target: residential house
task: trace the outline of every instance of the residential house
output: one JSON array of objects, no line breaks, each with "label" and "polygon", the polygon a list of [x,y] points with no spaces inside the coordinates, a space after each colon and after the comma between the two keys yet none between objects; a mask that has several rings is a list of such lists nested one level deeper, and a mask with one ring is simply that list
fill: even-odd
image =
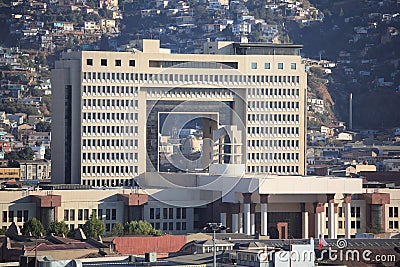
[{"label": "residential house", "polygon": [[30,146],[34,146],[37,144],[44,145],[42,146],[48,147],[50,146],[51,140],[51,132],[37,132],[33,131],[29,133],[27,137],[27,144]]},{"label": "residential house", "polygon": [[51,165],[49,161],[45,160],[19,160],[20,176],[19,178],[22,180],[34,180],[49,179],[51,178],[50,173],[51,175]]},{"label": "residential house", "polygon": [[385,171],[392,172],[400,172],[400,158],[397,158],[393,159],[389,159],[383,160],[383,164]]}]

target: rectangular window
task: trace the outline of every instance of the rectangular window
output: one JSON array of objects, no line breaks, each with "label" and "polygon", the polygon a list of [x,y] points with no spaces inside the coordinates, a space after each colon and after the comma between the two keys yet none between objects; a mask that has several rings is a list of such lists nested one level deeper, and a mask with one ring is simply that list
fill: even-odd
[{"label": "rectangular window", "polygon": [[270,64],[271,63],[268,62],[264,63],[264,69],[270,69]]},{"label": "rectangular window", "polygon": [[257,63],[256,62],[252,62],[251,65],[251,69],[257,69]]},{"label": "rectangular window", "polygon": [[115,59],[115,66],[122,66],[121,60],[117,59],[116,61]]},{"label": "rectangular window", "polygon": [[173,222],[169,222],[169,229],[170,231],[174,230],[173,226]]},{"label": "rectangular window", "polygon": [[7,222],[7,214],[8,216],[7,211],[3,211],[2,214],[3,215],[2,222]]},{"label": "rectangular window", "polygon": [[98,211],[98,218],[101,220],[103,220],[103,211],[104,210],[100,209]]},{"label": "rectangular window", "polygon": [[150,219],[154,219],[155,215],[154,217],[154,208],[150,208]]},{"label": "rectangular window", "polygon": [[75,210],[70,210],[70,221],[74,221],[75,219]]},{"label": "rectangular window", "polygon": [[69,221],[69,210],[65,209],[67,210],[64,210],[64,221]]},{"label": "rectangular window", "polygon": [[173,208],[169,208],[169,219],[173,219],[174,217],[173,212]]},{"label": "rectangular window", "polygon": [[176,218],[179,219],[181,218],[181,208],[177,208],[176,211]]},{"label": "rectangular window", "polygon": [[110,210],[111,209],[106,209],[106,220],[110,220],[110,216],[111,218],[110,214],[111,216]]},{"label": "rectangular window", "polygon": [[116,220],[116,209],[112,209],[111,218],[112,220]]},{"label": "rectangular window", "polygon": [[181,215],[182,219],[186,219],[186,208],[182,208],[182,217]]},{"label": "rectangular window", "polygon": [[24,217],[24,222],[26,222],[28,220],[29,216],[28,210],[24,210],[23,219]]},{"label": "rectangular window", "polygon": [[168,215],[168,208],[163,208],[163,219],[167,219]]},{"label": "rectangular window", "polygon": [[78,212],[78,220],[83,220],[83,209],[79,209]]},{"label": "rectangular window", "polygon": [[282,71],[283,67],[283,63],[278,63],[278,69],[281,69]]},{"label": "rectangular window", "polygon": [[296,63],[291,63],[291,68],[292,70],[296,70]]},{"label": "rectangular window", "polygon": [[129,66],[134,67],[135,67],[135,60],[129,60]]},{"label": "rectangular window", "polygon": [[161,213],[160,215],[161,211],[160,208],[155,208],[155,219],[160,219],[161,215]]},{"label": "rectangular window", "polygon": [[22,210],[18,210],[17,213],[17,222],[22,222]]},{"label": "rectangular window", "polygon": [[9,222],[13,222],[14,215],[14,211],[9,211]]},{"label": "rectangular window", "polygon": [[85,209],[84,212],[84,220],[89,220],[89,209]]},{"label": "rectangular window", "polygon": [[92,66],[93,66],[93,59],[88,59],[86,60],[87,64],[87,65]]},{"label": "rectangular window", "polygon": [[107,66],[107,59],[101,59],[101,66]]}]

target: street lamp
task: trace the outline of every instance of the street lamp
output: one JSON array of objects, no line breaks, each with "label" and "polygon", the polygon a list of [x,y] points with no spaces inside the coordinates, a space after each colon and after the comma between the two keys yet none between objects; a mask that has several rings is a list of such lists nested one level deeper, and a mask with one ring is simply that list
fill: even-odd
[{"label": "street lamp", "polygon": [[207,223],[207,224],[203,229],[207,231],[212,231],[213,233],[213,267],[216,267],[216,232],[219,231],[227,230],[228,228],[220,223]]}]

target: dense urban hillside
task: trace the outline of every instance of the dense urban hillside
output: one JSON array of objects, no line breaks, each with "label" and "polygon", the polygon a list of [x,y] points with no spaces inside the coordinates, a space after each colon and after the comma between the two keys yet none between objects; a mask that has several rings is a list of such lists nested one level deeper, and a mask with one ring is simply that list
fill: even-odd
[{"label": "dense urban hillside", "polygon": [[325,18],[323,23],[312,24],[306,28],[293,23],[289,24],[290,35],[294,42],[304,44],[303,51],[306,57],[327,59],[338,64],[332,72],[330,82],[326,85],[333,100],[333,108],[339,120],[348,121],[349,107],[349,94],[353,93],[353,121],[354,128],[388,128],[398,126],[400,121],[400,116],[397,110],[400,103],[400,96],[399,91],[400,79],[399,64],[400,60],[399,13],[400,8],[395,1],[365,1],[361,0],[337,1],[327,1],[315,0],[310,2],[323,11]]}]

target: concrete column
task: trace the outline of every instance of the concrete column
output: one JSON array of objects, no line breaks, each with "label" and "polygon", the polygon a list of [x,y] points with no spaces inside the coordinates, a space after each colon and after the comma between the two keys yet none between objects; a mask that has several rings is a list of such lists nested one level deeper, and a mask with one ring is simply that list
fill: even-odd
[{"label": "concrete column", "polygon": [[255,221],[255,213],[251,213],[250,218],[250,226],[251,230],[250,228],[251,235],[255,235],[256,230]]},{"label": "concrete column", "polygon": [[269,195],[267,194],[260,194],[261,212],[261,233],[259,234],[266,236],[268,235],[268,199]]},{"label": "concrete column", "polygon": [[244,213],[243,211],[244,217],[244,233],[248,235],[252,234],[251,233],[251,229],[250,225],[251,221],[250,216],[250,203],[244,203]]},{"label": "concrete column", "polygon": [[244,202],[243,206],[244,224],[244,233],[248,235],[251,235],[251,193],[244,193],[243,196],[243,202]]},{"label": "concrete column", "polygon": [[313,238],[320,238],[318,237],[322,234],[321,229],[322,228],[321,225],[321,212],[316,212],[315,215],[315,237]]},{"label": "concrete column", "polygon": [[232,233],[239,233],[239,215],[234,213],[232,215]]},{"label": "concrete column", "polygon": [[335,207],[334,198],[334,194],[329,194],[328,197],[328,237],[332,239],[335,239],[336,237],[335,232]]},{"label": "concrete column", "polygon": [[243,233],[243,213],[239,213],[238,216],[238,231],[239,233]]},{"label": "concrete column", "polygon": [[308,239],[309,237],[309,217],[308,219],[309,213],[307,211],[303,211],[305,212],[302,212],[302,227],[303,225],[302,234],[302,238],[304,239]]},{"label": "concrete column", "polygon": [[268,204],[266,203],[261,203],[261,235],[265,235],[264,236],[268,235]]},{"label": "concrete column", "polygon": [[227,223],[226,217],[227,219],[226,215],[227,217],[227,213],[220,213],[220,221],[222,225],[226,226],[227,225],[226,221]]},{"label": "concrete column", "polygon": [[344,194],[344,201],[343,205],[345,214],[345,238],[351,238],[351,194]]}]

